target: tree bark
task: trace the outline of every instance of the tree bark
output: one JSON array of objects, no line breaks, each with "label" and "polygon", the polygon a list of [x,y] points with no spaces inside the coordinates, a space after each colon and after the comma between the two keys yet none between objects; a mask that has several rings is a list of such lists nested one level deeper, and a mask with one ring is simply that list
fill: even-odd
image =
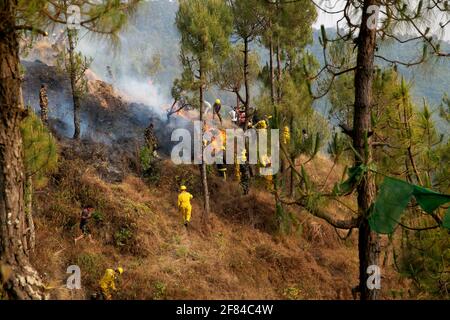
[{"label": "tree bark", "polygon": [[76,30],[67,30],[69,47],[68,51],[69,55],[69,73],[73,102],[74,127],[74,132],[73,139],[78,140],[80,139],[81,132],[80,125],[81,120],[80,119],[81,100],[79,94],[77,87],[76,70],[76,65],[74,53],[75,53],[75,39],[76,33],[75,35]]},{"label": "tree bark", "polygon": [[[353,145],[355,149],[364,159],[355,156],[355,165],[367,164],[372,161],[372,148],[370,147],[369,134],[371,127],[372,89],[374,66],[374,54],[376,46],[376,29],[370,29],[367,25],[367,21],[369,17],[367,10],[369,6],[378,4],[376,0],[366,0],[364,3],[358,43],[357,66],[354,83],[355,89],[355,98],[353,128]],[[379,265],[379,236],[375,232],[371,231],[368,221],[369,209],[375,200],[376,189],[374,176],[372,172],[368,172],[362,180],[357,189],[358,197],[357,195],[358,210],[361,217],[359,228],[359,240],[358,244],[360,265],[359,270],[359,288],[361,300],[370,300],[377,299],[380,290],[369,290],[366,283],[368,278],[367,269],[370,265]],[[369,147],[364,147],[367,140]]]},{"label": "tree bark", "polygon": [[203,69],[201,65],[199,70],[200,76],[200,82],[201,82],[199,90],[200,113],[201,131],[201,140],[202,138],[201,149],[202,154],[201,156],[202,162],[200,166],[200,170],[203,188],[204,200],[204,209],[203,220],[206,224],[208,222],[210,214],[209,191],[208,186],[207,175],[206,164],[204,160],[204,154],[203,156],[204,150],[203,137],[204,131],[203,127],[204,127],[203,113],[204,97],[204,78]]},{"label": "tree bark", "polygon": [[273,105],[275,102],[275,90],[274,77],[275,79],[274,68],[273,58],[274,52],[273,39],[271,35],[269,42],[270,40],[269,49],[269,59],[270,77],[270,81],[271,99]]},{"label": "tree bark", "polygon": [[24,172],[22,142],[20,123],[26,114],[21,97],[21,83],[19,67],[19,57],[18,42],[15,27],[17,0],[6,0],[0,2],[0,14],[1,18],[0,27],[0,296],[15,299],[44,299],[42,280],[30,263],[28,255],[24,247],[26,218],[24,208]]},{"label": "tree bark", "polygon": [[281,52],[279,40],[278,38],[276,48],[277,69],[277,102],[280,103],[282,94],[281,93],[281,79],[282,75],[281,64]]},{"label": "tree bark", "polygon": [[27,224],[26,233],[27,244],[26,249],[33,253],[35,247],[35,230],[33,218],[32,203],[33,205],[33,181],[32,176],[27,176],[26,180],[26,184],[25,197],[26,195],[25,208],[26,220]]},{"label": "tree bark", "polygon": [[249,40],[248,38],[244,38],[244,75],[245,97],[245,116],[246,121],[244,127],[244,131],[246,131],[248,127],[249,115],[249,109],[251,96],[250,95],[250,87],[248,77],[249,73],[248,69],[249,67],[249,63],[248,59],[249,55]]},{"label": "tree bark", "polygon": [[[294,172],[295,168],[291,166],[295,165],[296,159],[295,155],[292,155],[291,158],[290,179],[289,177],[290,181],[289,186],[290,187],[289,191],[289,195],[292,199],[294,196],[295,191],[294,184]],[[290,129],[291,131],[294,125],[294,119],[292,115],[290,118],[289,125],[290,125]]]}]

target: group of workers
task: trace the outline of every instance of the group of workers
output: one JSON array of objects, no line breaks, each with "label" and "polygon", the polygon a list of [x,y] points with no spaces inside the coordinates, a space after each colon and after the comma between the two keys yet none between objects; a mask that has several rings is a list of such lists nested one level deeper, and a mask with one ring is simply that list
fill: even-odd
[{"label": "group of workers", "polygon": [[[235,106],[230,110],[228,114],[232,123],[237,126],[244,128],[246,120],[249,120],[248,127],[251,127],[252,121],[246,117],[245,106]],[[211,108],[213,112],[212,119],[214,120],[217,115],[217,119],[218,118],[221,125],[223,124],[223,120],[221,112],[222,108],[222,104],[220,99],[216,99],[213,106],[208,102],[204,100],[204,105],[205,107],[203,113],[205,115],[211,112]]]},{"label": "group of workers", "polygon": [[[121,267],[106,269],[104,274],[98,284],[99,288],[99,294],[94,294],[93,298],[98,299],[111,300],[113,292],[117,290],[116,282],[125,270]],[[237,106],[232,108],[229,114],[232,123],[237,126],[244,128],[247,120],[248,121],[247,128],[266,129],[270,127],[270,122],[271,116],[267,116],[263,119],[258,121],[254,121],[254,126],[251,120],[247,119],[244,107]],[[192,206],[191,202],[193,195],[187,191],[187,187],[182,184],[178,197],[177,206],[184,225],[187,228],[190,224],[192,212]],[[83,207],[80,216],[80,222],[79,227],[82,234],[74,239],[74,244],[87,237],[92,244],[94,241],[88,223],[93,216],[94,212],[94,207],[90,204]],[[240,164],[236,164],[236,174],[245,195],[249,193],[249,185],[251,172],[251,168],[247,160],[246,150],[243,148]],[[151,120],[149,125],[144,132],[145,143],[153,157],[159,158],[157,151],[159,147],[159,143],[154,131],[154,126]],[[48,126],[48,102],[47,89],[46,85],[42,84],[39,93],[39,102],[41,114],[41,119],[44,124]],[[212,108],[209,103],[205,101],[205,114],[209,112],[213,108],[213,120],[217,117],[222,125],[223,119],[221,113],[222,105],[220,99],[216,99]],[[267,155],[262,155],[260,161],[260,167],[270,167],[271,163],[271,158]],[[290,136],[289,127],[283,128],[283,143],[288,143]],[[227,165],[218,165],[218,172],[226,179]],[[265,176],[269,190],[273,188],[272,176]],[[303,138],[308,138],[307,133],[303,129]]]},{"label": "group of workers", "polygon": [[[99,300],[112,300],[112,293],[117,290],[116,281],[119,277],[119,276],[123,274],[124,270],[122,267],[118,267],[114,269],[109,268],[105,270],[103,277],[99,280],[98,287],[99,292],[92,295],[92,299]],[[89,221],[93,216],[94,211],[94,207],[90,204],[84,206],[82,210],[80,215],[80,219],[79,228],[82,234],[74,240],[75,244],[80,240],[84,238],[88,238],[92,244],[94,241],[92,237],[91,231],[88,225]]]},{"label": "group of workers", "polygon": [[[98,283],[98,292],[93,294],[91,298],[97,300],[111,300],[113,293],[117,291],[117,287],[116,282],[125,270],[121,267],[118,267],[114,269],[110,268],[106,269],[103,276]],[[180,188],[180,192],[178,196],[178,201],[177,203],[179,211],[182,217],[184,226],[187,228],[191,220],[192,205],[191,202],[193,195],[187,191],[187,187],[183,185]],[[80,240],[87,237],[93,242],[90,229],[88,226],[88,222],[92,217],[94,210],[93,205],[86,205],[82,210],[80,217],[80,222],[79,227],[81,231],[81,235],[75,239],[75,245]]]},{"label": "group of workers", "polygon": [[[108,268],[99,282],[99,294],[92,296],[95,298],[108,300],[112,299],[112,293],[117,290],[116,281],[124,271],[123,267],[119,267],[114,269]],[[192,211],[192,206],[191,202],[193,195],[189,193],[186,186],[182,184],[178,196],[177,207],[183,224],[187,229],[191,221]],[[247,160],[247,150],[243,149],[241,155],[240,163],[236,165],[236,175],[245,195],[249,193],[249,185],[251,173],[251,168]],[[75,239],[75,245],[80,239],[87,238],[93,243],[91,232],[87,222],[93,217],[94,209],[92,205],[86,205],[82,210],[80,217],[80,225],[81,235]],[[160,147],[154,131],[154,126],[151,121],[144,134],[145,144],[150,150],[154,157],[158,157],[156,150]],[[236,107],[229,113],[232,122],[239,126],[246,124],[245,111]],[[250,123],[248,127],[252,127],[258,129],[266,129],[270,128],[271,116],[265,116],[263,120],[255,121],[255,126]],[[217,114],[217,117],[222,124],[221,109],[221,100],[217,99],[213,107],[213,120]],[[41,112],[46,118],[46,97],[45,86],[41,90]],[[267,155],[262,155],[260,161],[260,167],[271,167],[271,158]],[[282,143],[289,143],[290,135],[289,127],[284,127],[282,133]],[[272,176],[264,176],[266,181],[268,190],[273,190],[273,181]],[[226,178],[227,165],[218,165],[218,170],[225,180]],[[303,129],[303,137],[307,137],[306,131]]]}]

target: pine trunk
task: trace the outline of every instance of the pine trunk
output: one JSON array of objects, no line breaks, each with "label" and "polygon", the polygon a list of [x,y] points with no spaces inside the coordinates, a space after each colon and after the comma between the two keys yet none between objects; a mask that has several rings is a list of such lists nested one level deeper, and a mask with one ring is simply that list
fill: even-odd
[{"label": "pine trunk", "polygon": [[21,83],[19,65],[18,42],[15,27],[17,0],[6,0],[0,2],[0,15],[2,19],[0,26],[0,169],[0,297],[4,296],[13,299],[44,299],[42,282],[38,274],[31,265],[24,244],[26,237],[25,232],[26,220],[24,206],[24,168],[22,156],[22,141],[20,129],[20,123],[26,114],[21,97]]},{"label": "pine trunk", "polygon": [[[250,118],[250,113],[249,115],[250,107],[250,101],[251,97],[250,92],[250,88],[248,76],[249,74],[249,39],[244,37],[244,75],[245,97],[245,117],[244,132],[247,131]],[[246,156],[247,154],[245,169],[243,173],[244,177],[242,178],[249,184],[250,182],[250,166],[248,165],[249,161],[249,147],[247,139],[245,140]],[[250,186],[248,186],[247,191],[244,191],[244,194],[247,194],[248,190],[249,190]]]},{"label": "pine trunk", "polygon": [[[294,198],[295,189],[294,182],[294,168],[291,167],[290,170],[290,187],[289,194],[291,198]],[[295,157],[292,157],[291,160],[292,163],[295,164]]]},{"label": "pine trunk", "polygon": [[248,127],[248,122],[250,118],[249,112],[250,102],[250,88],[248,76],[249,74],[248,68],[249,70],[249,59],[248,61],[249,53],[249,43],[248,38],[244,38],[244,75],[245,97],[245,111],[246,121],[244,127],[244,131],[246,131]]},{"label": "pine trunk", "polygon": [[[355,98],[353,128],[353,145],[355,149],[363,158],[362,160],[355,155],[355,165],[367,164],[372,161],[372,150],[370,146],[371,114],[372,102],[372,87],[374,67],[374,54],[376,46],[376,29],[371,30],[367,25],[368,16],[367,9],[369,6],[378,4],[376,0],[365,0],[363,8],[363,12],[360,31],[358,38],[358,44],[357,67],[355,75]],[[358,244],[360,265],[359,272],[359,288],[361,300],[372,300],[377,299],[379,290],[370,290],[367,286],[367,281],[368,277],[367,270],[368,266],[373,265],[379,266],[379,236],[371,230],[368,221],[369,209],[374,202],[376,191],[375,181],[373,173],[368,172],[363,179],[357,189],[358,195],[357,200],[359,213],[362,217],[359,229],[359,240]],[[366,140],[369,146],[366,148],[365,144]]]},{"label": "pine trunk", "polygon": [[274,49],[272,36],[270,37],[269,52],[269,60],[270,76],[270,80],[271,100],[273,105],[275,102],[275,87],[274,80],[275,76],[274,71],[274,65],[273,61]]},{"label": "pine trunk", "polygon": [[277,67],[277,102],[280,103],[281,101],[281,79],[282,75],[281,64],[281,51],[279,41],[278,39],[276,49]]},{"label": "pine trunk", "polygon": [[33,218],[33,213],[32,209],[33,201],[33,181],[32,176],[27,176],[26,180],[26,184],[25,197],[26,197],[25,204],[25,210],[27,226],[26,230],[27,240],[27,244],[26,248],[31,252],[33,252],[35,248],[35,230]]},{"label": "pine trunk", "polygon": [[75,54],[74,56],[75,50],[75,30],[68,30],[68,39],[69,47],[68,51],[69,55],[69,73],[73,102],[74,127],[74,132],[73,139],[77,140],[80,139],[81,132],[80,125],[81,120],[80,119],[81,100],[79,95],[79,91],[77,89],[76,69]]},{"label": "pine trunk", "polygon": [[203,109],[204,101],[204,79],[202,67],[200,67],[200,79],[201,83],[199,91],[200,112],[201,132],[201,140],[202,138],[201,149],[202,154],[201,156],[202,162],[200,166],[200,170],[203,188],[204,200],[204,209],[203,220],[206,224],[209,220],[210,212],[209,193],[207,177],[206,163],[205,163],[203,155],[204,151],[203,137],[204,131]]}]

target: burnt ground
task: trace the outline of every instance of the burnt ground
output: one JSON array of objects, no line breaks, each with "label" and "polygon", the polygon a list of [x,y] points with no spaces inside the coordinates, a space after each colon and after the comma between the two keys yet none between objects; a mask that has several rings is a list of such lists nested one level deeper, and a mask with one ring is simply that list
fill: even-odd
[{"label": "burnt ground", "polygon": [[[82,99],[81,114],[81,120],[82,140],[114,146],[120,145],[120,149],[125,149],[133,153],[137,146],[142,144],[144,131],[150,121],[154,124],[157,137],[165,147],[162,153],[168,153],[172,145],[170,138],[173,129],[182,126],[188,126],[188,121],[173,115],[169,123],[166,117],[161,117],[158,106],[149,106],[139,103],[129,102],[109,84],[100,80],[93,79],[88,81],[88,91]],[[41,84],[46,84],[48,88],[50,126],[55,134],[60,138],[70,138],[73,133],[73,106],[69,78],[58,71],[56,67],[47,65],[38,60],[32,61],[22,61],[25,71],[23,89],[24,103],[30,107],[39,115],[39,91]]]}]

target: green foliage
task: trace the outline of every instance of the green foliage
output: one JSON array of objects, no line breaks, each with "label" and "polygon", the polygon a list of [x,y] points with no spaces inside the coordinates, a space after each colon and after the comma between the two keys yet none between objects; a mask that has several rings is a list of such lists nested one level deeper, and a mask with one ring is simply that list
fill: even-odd
[{"label": "green foliage", "polygon": [[[205,75],[213,70],[217,60],[224,57],[227,53],[229,46],[229,37],[231,33],[232,19],[231,13],[229,8],[223,1],[217,0],[180,0],[179,10],[176,17],[176,24],[181,34],[181,47],[183,57],[182,61],[185,72],[191,74],[190,79],[194,79],[193,73],[199,68]],[[202,83],[206,79],[200,79]]]},{"label": "green foliage", "polygon": [[153,298],[156,300],[160,300],[165,298],[166,296],[166,285],[165,283],[160,281],[156,281],[153,286],[154,289],[153,294]]},{"label": "green foliage", "polygon": [[250,42],[254,40],[258,36],[259,36],[263,29],[263,25],[262,23],[263,15],[261,1],[257,0],[229,0],[228,2],[230,5],[232,11],[233,21],[234,33],[243,40],[246,39]]},{"label": "green foliage", "polygon": [[218,65],[226,56],[230,47],[229,43],[229,39],[232,29],[232,17],[230,9],[223,1],[217,0],[181,0],[176,17],[176,24],[181,36],[181,48],[180,55],[182,67],[181,77],[174,80],[172,91],[172,95],[177,102],[181,98],[190,105],[199,108],[200,104],[192,93],[198,90],[202,87],[205,88],[214,81],[214,73]]},{"label": "green foliage", "polygon": [[337,132],[336,131],[333,135],[331,140],[328,145],[328,152],[331,156],[333,159],[334,163],[338,163],[339,160],[342,156],[346,148],[348,141],[346,137],[341,133]]},{"label": "green foliage", "polygon": [[56,170],[58,165],[58,154],[56,141],[46,126],[45,126],[37,115],[29,109],[28,115],[22,123],[21,126],[21,131],[24,149],[24,163],[26,171],[26,175],[33,177],[34,188],[40,188],[45,186],[48,180],[47,176]]},{"label": "green foliage", "polygon": [[128,245],[133,238],[133,231],[126,227],[122,227],[117,231],[115,232],[114,237],[115,245],[119,247],[123,247]]},{"label": "green foliage", "polygon": [[159,181],[161,172],[160,171],[160,167],[158,161],[153,154],[152,150],[147,146],[146,146],[142,148],[141,148],[139,156],[143,176],[148,179],[151,183],[156,183]]},{"label": "green foliage", "polygon": [[449,125],[450,123],[450,99],[447,94],[444,94],[443,99],[442,97],[442,102],[440,106],[440,115]]},{"label": "green foliage", "polygon": [[104,218],[104,217],[103,213],[98,210],[95,210],[92,215],[92,217],[96,223],[100,223],[103,222]]},{"label": "green foliage", "polygon": [[188,189],[189,190],[195,190],[199,192],[202,192],[199,190],[194,189],[197,188],[201,183],[200,178],[192,173],[192,171],[188,170],[184,170],[181,166],[174,178],[174,183],[177,187],[177,191],[180,186],[185,185]]},{"label": "green foliage", "polygon": [[283,296],[284,296],[289,300],[301,300],[302,298],[302,290],[296,286],[292,286],[294,287],[289,287],[284,290],[283,292]]},{"label": "green foliage", "polygon": [[143,172],[147,171],[151,166],[154,159],[152,152],[149,147],[145,146],[146,147],[141,148],[140,155],[140,161]]},{"label": "green foliage", "polygon": [[[75,87],[73,89],[73,94],[81,98],[87,93],[87,84],[88,82],[85,76],[86,71],[90,66],[93,60],[92,58],[86,57],[80,52],[73,51],[72,54],[67,48],[63,47],[64,48],[59,48],[59,52],[57,58],[57,70],[61,73],[71,76],[73,75]],[[78,41],[76,32],[68,30],[67,32],[71,32],[73,41],[75,47]]]},{"label": "green foliage", "polygon": [[276,205],[276,216],[278,224],[278,231],[282,234],[286,235],[287,234],[291,234],[296,231],[299,230],[300,225],[297,218],[295,214],[294,214],[290,211],[285,209],[282,204],[278,202]]},{"label": "green foliage", "polygon": [[129,0],[125,1],[109,0],[96,1],[84,0],[71,1],[61,0],[50,1],[40,0],[19,0],[17,10],[20,16],[21,20],[37,28],[55,28],[59,26],[67,27],[68,13],[68,7],[75,4],[81,8],[80,24],[81,28],[105,37],[109,37],[116,42],[118,32],[125,26],[128,21],[128,17],[133,14],[142,0]]},{"label": "green foliage", "polygon": [[97,286],[98,281],[103,275],[104,271],[107,267],[106,260],[102,255],[87,253],[82,253],[75,257],[73,262],[71,263],[79,266],[85,276],[83,277],[84,285]]},{"label": "green foliage", "polygon": [[450,299],[449,287],[450,283],[450,276],[449,272],[450,264],[450,235],[446,229],[439,229],[414,233],[407,236],[407,241],[398,255],[398,267],[400,272],[413,280],[415,291],[419,298],[428,299]]},{"label": "green foliage", "polygon": [[[239,92],[244,84],[244,56],[243,52],[244,48],[242,44],[232,47],[225,60],[214,70],[213,75],[214,82],[223,90],[233,92]],[[260,69],[259,62],[259,55],[255,52],[250,52],[248,60],[248,75],[247,77],[250,84],[254,84],[259,74]]]}]

